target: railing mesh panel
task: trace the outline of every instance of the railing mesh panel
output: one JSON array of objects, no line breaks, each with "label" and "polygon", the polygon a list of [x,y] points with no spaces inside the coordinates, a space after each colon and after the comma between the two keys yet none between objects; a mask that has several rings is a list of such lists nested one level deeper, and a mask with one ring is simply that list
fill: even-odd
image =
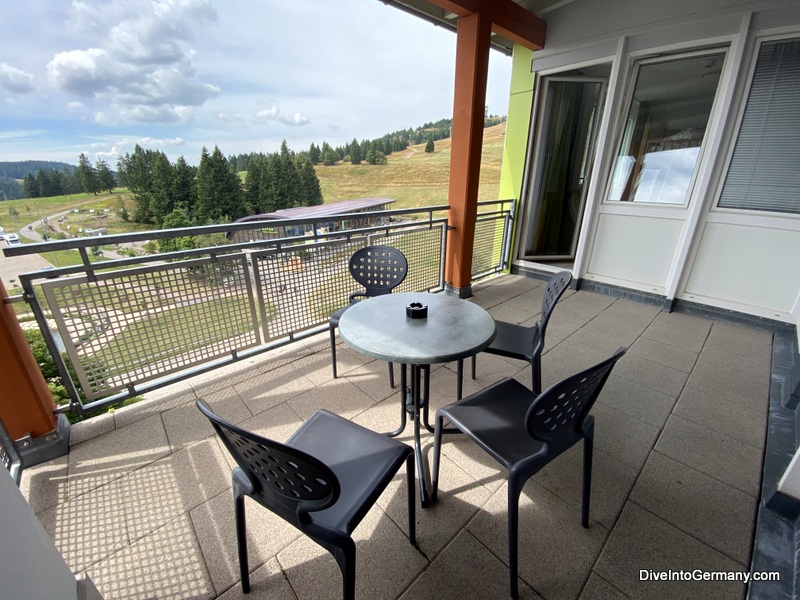
[{"label": "railing mesh panel", "polygon": [[505,220],[503,216],[476,221],[471,274],[472,278],[492,272],[496,272],[502,269],[502,255]]},{"label": "railing mesh panel", "polygon": [[443,224],[434,224],[371,235],[342,241],[290,246],[277,250],[268,250],[253,254],[259,295],[262,300],[263,330],[265,340],[270,341],[292,335],[327,323],[331,315],[349,302],[349,294],[364,290],[352,278],[348,269],[349,259],[356,250],[368,245],[388,245],[401,250],[409,262],[409,273],[406,279],[395,291],[400,292],[441,288],[442,246]]},{"label": "railing mesh panel", "polygon": [[42,287],[85,394],[91,400],[111,394],[130,386],[261,344],[245,256],[239,255],[212,259],[200,259],[161,266],[140,268],[98,275],[94,283],[83,277],[43,283]]},{"label": "railing mesh panel", "polygon": [[358,291],[360,287],[348,273],[348,259],[358,249],[367,245],[365,237],[347,241],[287,247],[286,249],[269,251],[253,254],[263,312],[264,338],[269,341],[288,336],[327,322],[331,314],[348,303],[349,294]]}]

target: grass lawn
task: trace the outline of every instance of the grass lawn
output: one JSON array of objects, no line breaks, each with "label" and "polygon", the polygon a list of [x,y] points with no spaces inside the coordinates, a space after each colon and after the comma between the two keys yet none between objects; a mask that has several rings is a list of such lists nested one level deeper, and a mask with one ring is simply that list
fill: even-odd
[{"label": "grass lawn", "polygon": [[[447,203],[449,176],[451,139],[435,141],[435,152],[424,153],[425,144],[412,146],[403,151],[388,155],[388,165],[352,165],[340,162],[332,166],[316,165],[315,169],[319,179],[325,203],[364,197],[385,197],[397,200],[390,208],[414,208]],[[484,138],[479,193],[479,200],[494,200],[498,198],[505,130],[505,123],[484,130]]]}]

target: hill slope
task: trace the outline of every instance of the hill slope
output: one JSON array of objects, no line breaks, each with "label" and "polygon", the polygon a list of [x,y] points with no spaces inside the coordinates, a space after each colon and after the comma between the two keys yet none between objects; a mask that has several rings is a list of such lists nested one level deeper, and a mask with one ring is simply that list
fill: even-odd
[{"label": "hill slope", "polygon": [[[387,197],[397,200],[391,208],[409,208],[447,203],[447,195],[449,175],[451,139],[447,138],[435,142],[435,152],[424,153],[425,144],[411,146],[406,150],[388,155],[388,165],[353,165],[341,163],[332,166],[316,165],[315,169],[321,186],[325,203],[364,197]],[[498,197],[505,129],[505,123],[484,129],[483,154],[481,168],[479,200],[494,200]]]}]

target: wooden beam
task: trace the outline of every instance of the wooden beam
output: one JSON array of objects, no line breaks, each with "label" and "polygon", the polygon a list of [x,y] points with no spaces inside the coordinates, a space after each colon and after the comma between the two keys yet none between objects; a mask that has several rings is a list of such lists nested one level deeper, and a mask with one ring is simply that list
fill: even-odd
[{"label": "wooden beam", "polygon": [[432,4],[455,14],[461,18],[480,12],[487,16],[492,23],[492,31],[501,35],[531,50],[540,50],[545,46],[546,22],[511,0],[427,0]]},{"label": "wooden beam", "polygon": [[453,228],[449,231],[445,273],[446,283],[461,296],[470,296],[471,273],[480,171],[488,67],[489,59],[490,21],[483,13],[479,12],[459,19],[457,33],[455,87],[453,116],[450,173],[448,200],[450,206],[449,225]]}]

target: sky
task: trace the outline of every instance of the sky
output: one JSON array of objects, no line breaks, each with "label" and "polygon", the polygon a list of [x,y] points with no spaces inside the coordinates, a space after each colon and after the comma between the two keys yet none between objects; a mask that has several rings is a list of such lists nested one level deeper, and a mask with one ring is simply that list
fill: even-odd
[{"label": "sky", "polygon": [[[456,34],[375,0],[72,0],[0,0],[0,160],[54,160],[75,164],[83,152],[93,161],[104,159],[115,169],[118,157],[132,151],[135,145],[164,152],[173,161],[182,154],[191,165],[198,163],[202,147],[219,147],[225,155],[253,152],[276,152],[283,138],[295,152],[326,141],[335,147],[354,139],[372,139],[393,131],[452,116]],[[492,50],[486,104],[491,114],[507,114],[511,58]]]}]

